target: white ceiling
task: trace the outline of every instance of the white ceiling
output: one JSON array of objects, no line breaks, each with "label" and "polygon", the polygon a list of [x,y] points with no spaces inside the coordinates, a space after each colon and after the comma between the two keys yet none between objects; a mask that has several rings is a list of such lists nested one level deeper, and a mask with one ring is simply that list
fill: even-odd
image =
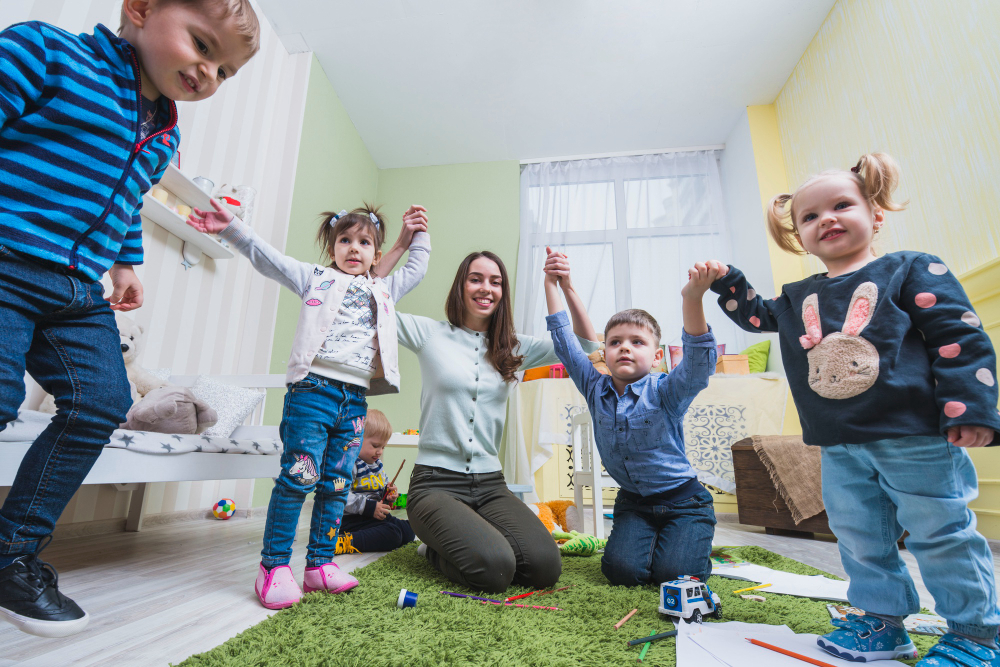
[{"label": "white ceiling", "polygon": [[836,0],[257,0],[289,51],[313,50],[379,168],[387,168],[658,149],[723,143],[745,106],[772,102]]}]

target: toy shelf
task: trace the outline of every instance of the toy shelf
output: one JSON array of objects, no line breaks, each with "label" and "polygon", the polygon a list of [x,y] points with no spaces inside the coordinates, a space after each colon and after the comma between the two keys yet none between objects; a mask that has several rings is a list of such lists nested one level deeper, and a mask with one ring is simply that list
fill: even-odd
[{"label": "toy shelf", "polygon": [[[150,191],[143,196],[143,206],[140,212],[143,217],[165,229],[184,242],[183,254],[185,266],[194,265],[204,255],[217,260],[234,258],[234,253],[213,236],[203,234],[186,224],[185,219],[165,204],[154,198]],[[168,191],[169,195],[177,202],[204,210],[213,210],[208,195],[171,163],[159,182],[159,186]]]}]

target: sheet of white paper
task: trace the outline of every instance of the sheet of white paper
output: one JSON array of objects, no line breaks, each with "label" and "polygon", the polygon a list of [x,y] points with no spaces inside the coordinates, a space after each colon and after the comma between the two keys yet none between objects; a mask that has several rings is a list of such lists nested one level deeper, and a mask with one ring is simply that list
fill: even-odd
[{"label": "sheet of white paper", "polygon": [[[745,639],[753,638],[838,667],[843,662],[816,646],[817,634],[795,634],[786,626],[777,626],[733,622],[721,623],[686,624],[682,622],[678,625],[677,652],[677,667],[702,667],[720,665],[724,667],[803,667],[804,661],[750,643]],[[905,665],[898,661],[879,661],[879,665]]]},{"label": "sheet of white paper", "polygon": [[764,566],[748,563],[738,565],[722,564],[713,564],[712,574],[723,577],[771,584],[768,588],[751,592],[757,594],[778,593],[810,598],[847,601],[848,582],[829,579],[820,575],[807,576],[778,571]]}]

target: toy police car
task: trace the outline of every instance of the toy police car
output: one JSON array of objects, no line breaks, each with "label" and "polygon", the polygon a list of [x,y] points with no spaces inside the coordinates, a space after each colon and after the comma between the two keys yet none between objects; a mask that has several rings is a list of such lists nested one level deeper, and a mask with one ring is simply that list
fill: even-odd
[{"label": "toy police car", "polygon": [[684,576],[679,579],[662,583],[660,587],[660,601],[659,612],[668,615],[681,618],[689,623],[693,622],[700,623],[704,615],[711,615],[720,620],[722,615],[720,598],[710,590],[706,584],[691,576]]}]

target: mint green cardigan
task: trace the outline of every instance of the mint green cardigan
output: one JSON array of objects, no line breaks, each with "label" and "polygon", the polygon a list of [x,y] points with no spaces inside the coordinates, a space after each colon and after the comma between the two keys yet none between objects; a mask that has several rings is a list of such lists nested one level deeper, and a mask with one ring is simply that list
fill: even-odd
[{"label": "mint green cardigan", "polygon": [[[416,463],[464,473],[487,473],[502,470],[498,455],[506,414],[507,399],[515,383],[505,383],[498,371],[485,359],[486,341],[484,333],[423,317],[396,312],[398,343],[417,354],[420,363],[422,383],[419,445]],[[514,352],[523,356],[521,370],[558,362],[551,340],[518,335],[520,346]],[[589,354],[600,347],[598,343],[580,338],[584,351]]]}]

